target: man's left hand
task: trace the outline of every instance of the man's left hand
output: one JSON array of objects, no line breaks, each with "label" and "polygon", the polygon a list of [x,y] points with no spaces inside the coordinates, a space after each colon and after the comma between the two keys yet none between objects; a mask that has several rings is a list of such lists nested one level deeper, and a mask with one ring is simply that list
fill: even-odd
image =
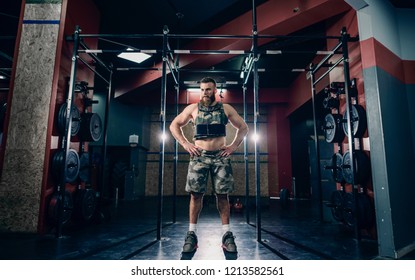
[{"label": "man's left hand", "polygon": [[230,146],[225,146],[221,148],[220,156],[225,157],[227,157],[231,155],[235,150],[232,145],[228,145]]}]

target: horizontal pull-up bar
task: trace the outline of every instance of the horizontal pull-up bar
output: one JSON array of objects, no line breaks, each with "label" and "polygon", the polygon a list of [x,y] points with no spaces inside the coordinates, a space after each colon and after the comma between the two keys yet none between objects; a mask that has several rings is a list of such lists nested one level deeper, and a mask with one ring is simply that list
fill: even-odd
[{"label": "horizontal pull-up bar", "polygon": [[[253,39],[254,35],[241,35],[219,34],[162,34],[79,34],[79,38],[124,38],[128,39],[135,38],[161,38],[165,35],[169,38],[174,38],[178,39],[182,38],[189,39]],[[335,39],[340,40],[343,36],[321,36],[303,35],[262,35],[258,34],[254,36],[258,39],[282,39],[287,38],[310,39]],[[357,41],[359,37],[351,37],[348,41]],[[68,35],[67,40],[71,40],[73,38]]]},{"label": "horizontal pull-up bar", "polygon": [[[161,38],[165,35],[161,34],[79,34],[79,37],[82,38],[120,38],[130,39],[149,38]],[[72,36],[68,36],[67,35],[66,40],[70,41],[73,40]]]},{"label": "horizontal pull-up bar", "polygon": [[147,70],[160,71],[163,69],[159,67],[118,67],[120,68],[115,68],[116,71],[121,71],[138,70]]},{"label": "horizontal pull-up bar", "polygon": [[[81,38],[123,38],[130,39],[134,38],[138,39],[139,38],[162,38],[165,34],[79,34],[80,39]],[[252,39],[252,35],[205,35],[197,34],[199,35],[183,34],[166,34],[167,37],[172,38],[192,38],[196,39],[200,38],[213,39]],[[72,37],[68,35],[67,40],[72,40]]]},{"label": "horizontal pull-up bar", "polygon": [[[253,51],[243,50],[191,50],[166,50],[167,53],[182,54],[218,54],[241,55],[248,55],[253,54]],[[79,53],[91,53],[95,54],[104,53],[119,53],[123,52],[134,53],[140,53],[153,54],[162,53],[164,50],[154,49],[136,49],[125,51],[127,50],[123,50],[115,49],[117,50],[91,49],[78,50]],[[258,50],[257,53],[260,54],[276,55],[287,54],[304,54],[327,55],[331,55],[336,54],[337,50],[333,51],[319,50],[321,51],[310,51],[306,50],[302,51],[275,50],[274,50]]]},{"label": "horizontal pull-up bar", "polygon": [[179,71],[184,72],[189,72],[198,73],[196,72],[205,73],[239,73],[242,71],[239,69],[196,69],[184,68],[180,68]]},{"label": "horizontal pull-up bar", "polygon": [[[242,72],[242,70],[238,69],[197,69],[183,68],[179,68],[175,70],[178,72],[185,72],[190,73],[188,72],[197,73],[238,73]],[[311,69],[299,68],[273,68],[269,69],[263,68],[258,68],[258,73],[265,72],[303,72],[308,71]],[[160,67],[118,67],[113,70],[119,71],[140,70],[145,70],[160,71],[163,69]],[[243,71],[247,73],[252,70],[253,69],[249,70]],[[333,65],[331,64],[326,67],[330,67]],[[170,67],[170,71],[173,72],[173,71]]]},{"label": "horizontal pull-up bar", "polygon": [[[261,38],[275,39],[284,38],[289,38],[308,39],[335,39],[339,40],[342,39],[342,36],[322,36],[304,35],[259,35],[256,37]],[[351,37],[350,36],[349,41],[358,41],[358,37]]]}]

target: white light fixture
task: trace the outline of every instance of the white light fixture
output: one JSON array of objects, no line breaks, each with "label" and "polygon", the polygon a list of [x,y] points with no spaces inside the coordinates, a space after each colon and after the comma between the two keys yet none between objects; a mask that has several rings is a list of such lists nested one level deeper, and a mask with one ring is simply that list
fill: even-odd
[{"label": "white light fixture", "polygon": [[139,142],[139,136],[134,134],[132,135],[130,135],[129,138],[129,143],[130,147],[137,147]]},{"label": "white light fixture", "polygon": [[6,76],[2,75],[0,75],[0,79],[6,79]]},{"label": "white light fixture", "polygon": [[136,63],[140,63],[151,57],[151,55],[145,53],[139,52],[132,52],[135,50],[131,48],[127,48],[126,52],[123,52],[118,55],[118,57],[131,61]]},{"label": "white light fixture", "polygon": [[201,92],[201,89],[199,88],[188,88],[187,91],[190,92],[197,92],[197,93]]}]

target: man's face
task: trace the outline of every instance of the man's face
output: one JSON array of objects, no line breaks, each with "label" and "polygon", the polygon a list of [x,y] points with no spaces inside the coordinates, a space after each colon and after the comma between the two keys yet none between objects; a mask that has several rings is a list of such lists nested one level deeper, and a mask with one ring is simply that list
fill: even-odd
[{"label": "man's face", "polygon": [[201,93],[200,98],[200,100],[203,106],[210,106],[215,100],[215,95],[217,90],[214,84],[210,82],[208,83],[201,83],[200,86]]}]

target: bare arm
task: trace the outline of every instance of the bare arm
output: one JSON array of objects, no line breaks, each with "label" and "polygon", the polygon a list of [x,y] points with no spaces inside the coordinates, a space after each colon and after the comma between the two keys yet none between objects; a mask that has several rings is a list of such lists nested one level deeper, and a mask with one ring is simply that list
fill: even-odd
[{"label": "bare arm", "polygon": [[195,109],[197,105],[198,104],[192,104],[188,106],[177,116],[175,118],[172,122],[169,128],[173,136],[184,149],[189,152],[190,155],[200,155],[200,152],[198,148],[185,137],[182,128],[183,126],[187,125],[192,118],[192,113]]},{"label": "bare arm", "polygon": [[244,138],[248,133],[249,130],[247,125],[243,119],[236,111],[233,107],[227,104],[224,104],[224,109],[229,121],[236,130],[236,134],[231,144],[224,147],[222,152],[222,156],[228,156],[234,152],[240,145],[244,139]]}]

